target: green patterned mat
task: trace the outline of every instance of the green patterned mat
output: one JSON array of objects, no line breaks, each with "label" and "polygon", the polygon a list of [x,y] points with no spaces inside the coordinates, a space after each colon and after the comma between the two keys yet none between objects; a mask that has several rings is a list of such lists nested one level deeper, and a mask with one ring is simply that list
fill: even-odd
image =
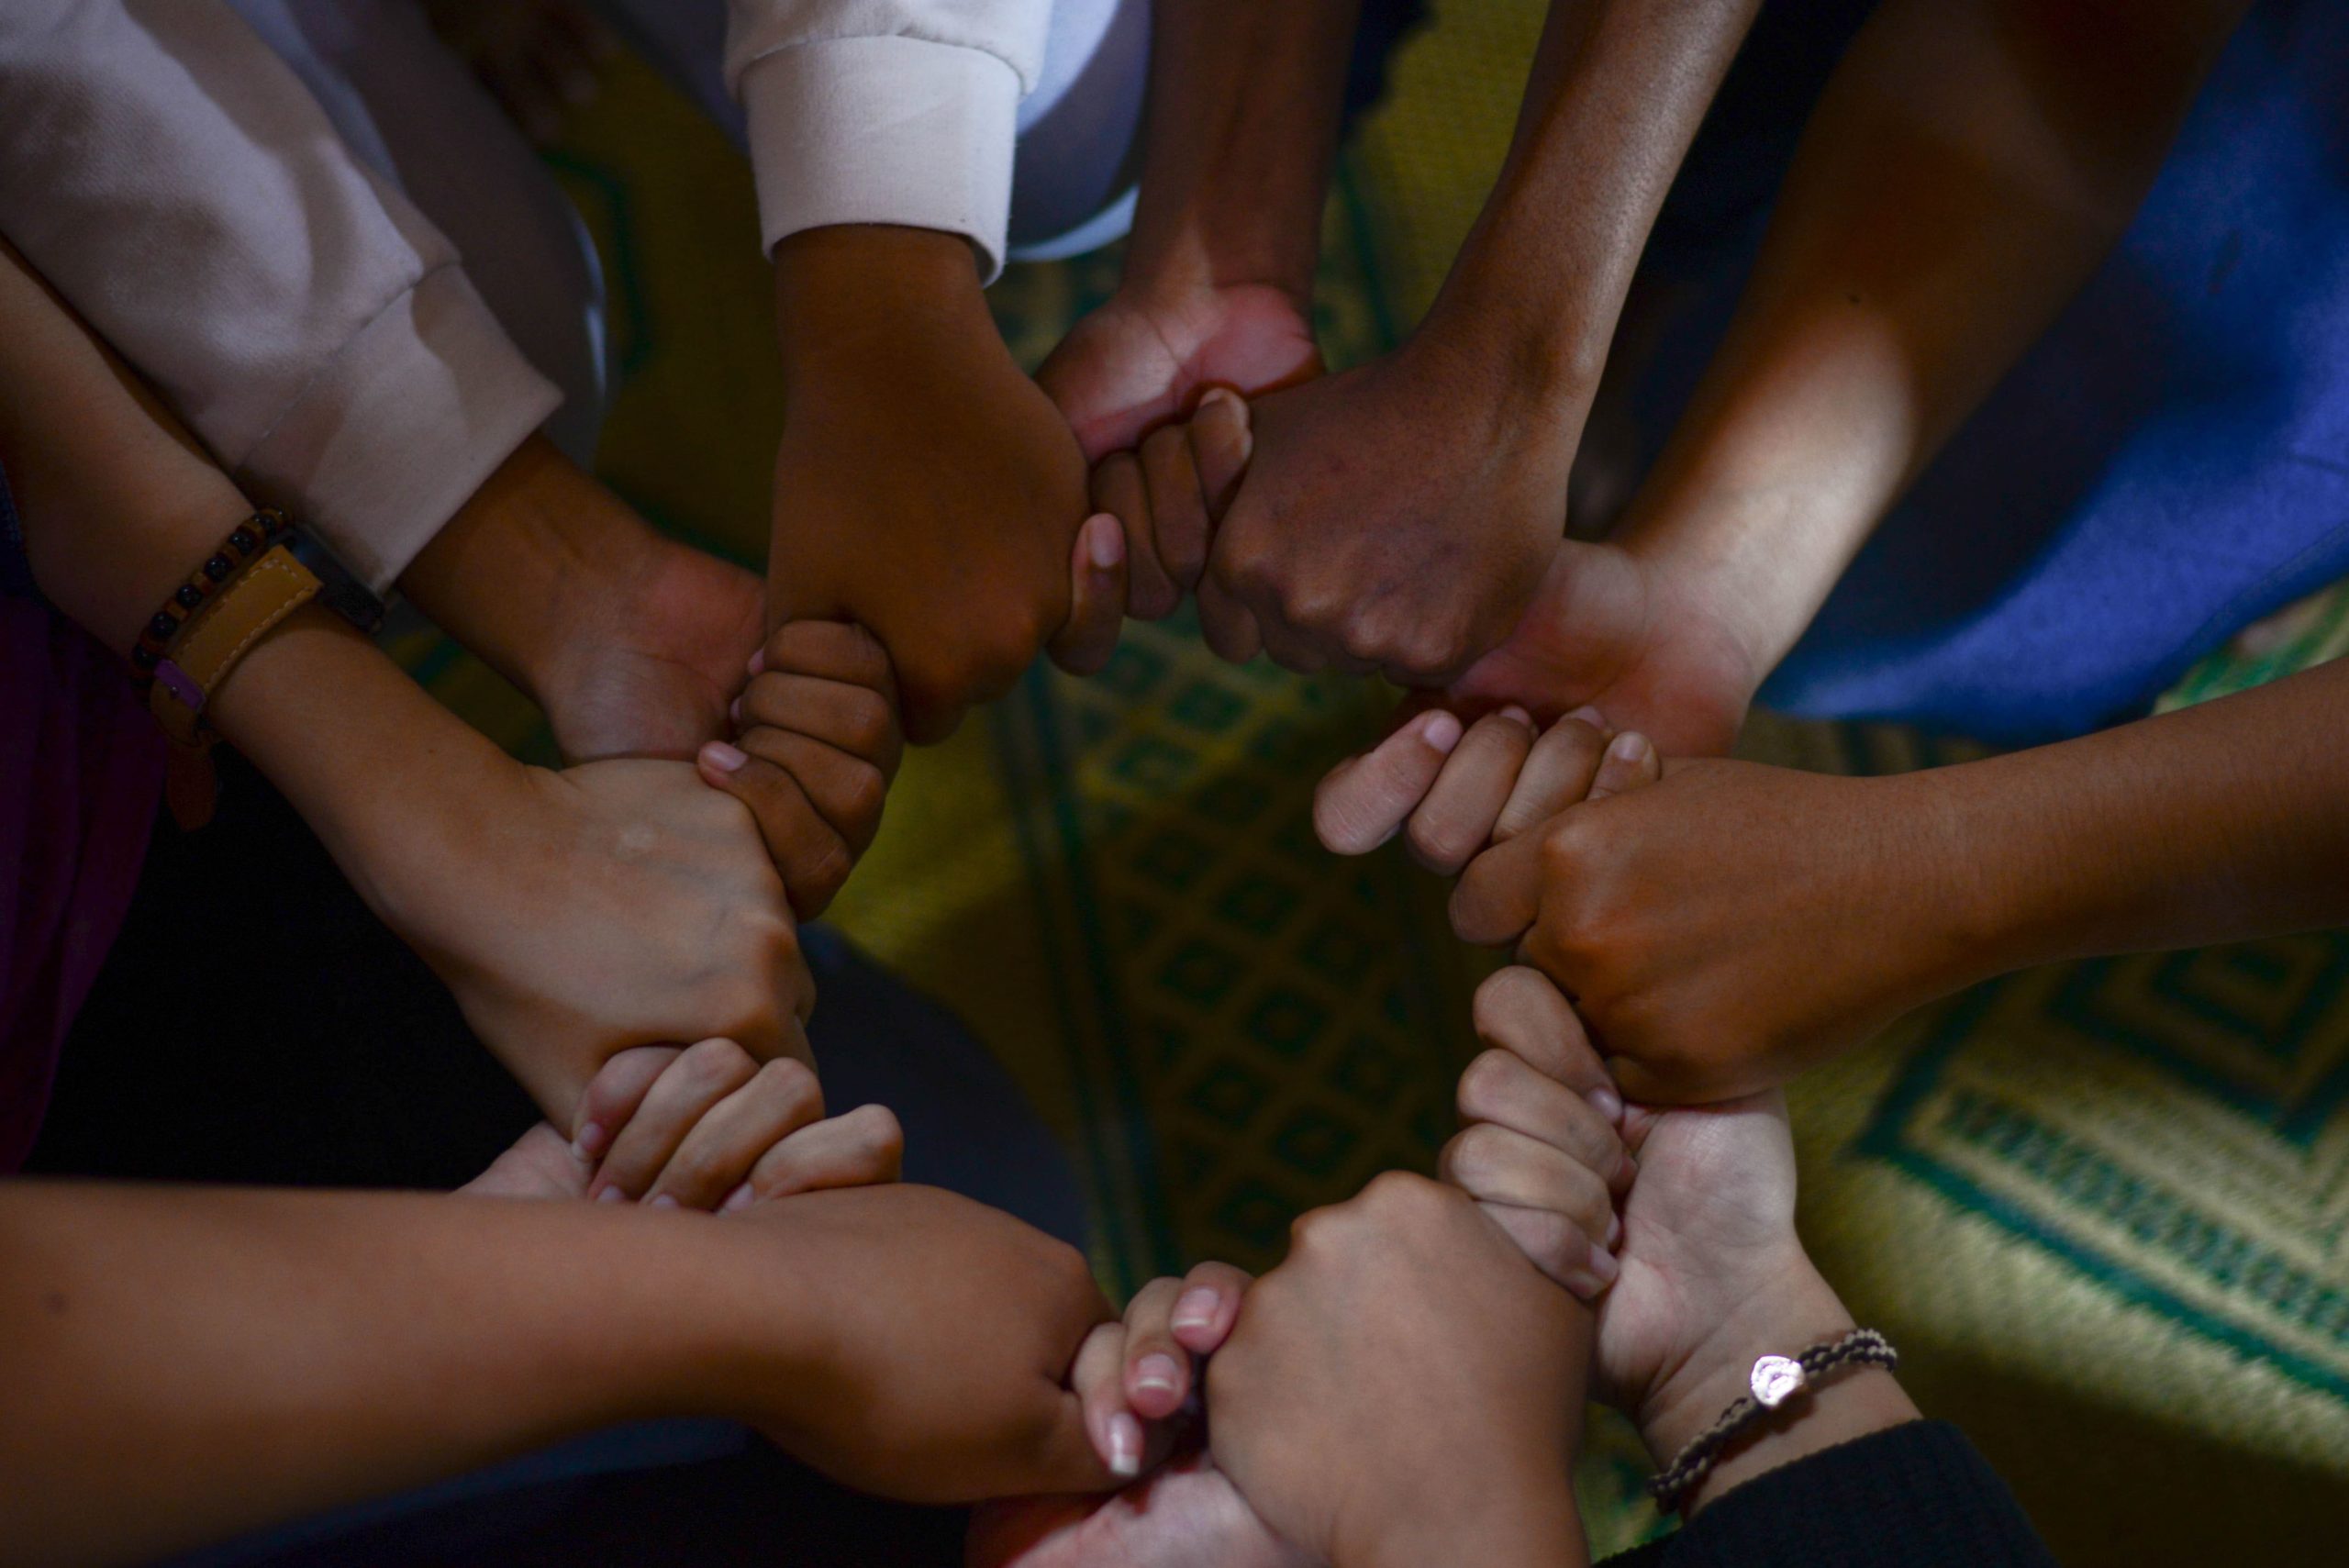
[{"label": "green patterned mat", "polygon": [[[2349,1503],[2349,940],[2329,935],[2028,973],[1939,1006],[1797,1086],[1805,1234],[1857,1312],[1901,1342],[1920,1403],[1966,1426],[2069,1562],[2332,1561]],[[1289,1218],[1389,1165],[1426,1166],[1449,1128],[1450,1080],[1468,1051],[1465,998],[1480,967],[1444,930],[1441,887],[1391,852],[1340,862],[1314,845],[1307,817],[1313,781],[1377,728],[1385,698],[1366,684],[1219,664],[1181,620],[1130,628],[1109,671],[1084,683],[1042,669],[951,743],[909,758],[878,844],[834,911],[843,929],[961,1011],[1016,1073],[1077,1154],[1095,1205],[1099,1267],[1114,1289],[1209,1254],[1260,1267],[1279,1256]],[[622,66],[557,162],[607,252],[623,384],[600,461],[605,476],[668,528],[746,560],[762,541],[780,401],[746,170],[718,137],[643,72]],[[1347,157],[1328,222],[1320,330],[1336,363],[1375,353],[1423,307],[1501,152],[1541,9],[1534,0],[1438,0],[1438,23],[1398,61],[1393,95]],[[1758,717],[1747,754],[1822,771],[1893,771],[1973,753],[1902,732],[1798,724]],[[2349,596],[2337,593],[2183,682],[2174,701],[2210,696],[2339,653],[2349,641]],[[1030,361],[1115,279],[1112,259],[1013,271],[996,290],[1008,335]],[[1597,1544],[1610,1550],[1656,1528],[1629,1432],[1603,1418],[1579,1480]],[[544,750],[532,714],[474,662],[422,640],[405,651],[439,693],[518,751]]]}]

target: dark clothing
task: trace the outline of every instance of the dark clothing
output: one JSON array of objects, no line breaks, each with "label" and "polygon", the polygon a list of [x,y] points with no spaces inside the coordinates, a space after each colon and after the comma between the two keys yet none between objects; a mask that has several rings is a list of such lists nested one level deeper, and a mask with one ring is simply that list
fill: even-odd
[{"label": "dark clothing", "polygon": [[2006,1485],[1958,1429],[1944,1422],[1915,1421],[1827,1450],[1750,1481],[1703,1510],[1676,1533],[1605,1561],[1617,1568],[2052,1568],[2055,1562]]}]

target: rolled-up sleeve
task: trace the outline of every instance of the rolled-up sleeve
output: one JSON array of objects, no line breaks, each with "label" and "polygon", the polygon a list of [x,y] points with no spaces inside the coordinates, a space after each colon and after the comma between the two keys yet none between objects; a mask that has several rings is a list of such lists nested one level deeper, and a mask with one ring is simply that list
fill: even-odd
[{"label": "rolled-up sleeve", "polygon": [[452,247],[400,195],[355,161],[300,81],[217,0],[11,0],[0,9],[0,231],[153,386],[250,495],[301,515],[355,572],[383,592],[494,469],[555,409],[561,395],[514,347],[462,272]]},{"label": "rolled-up sleeve", "polygon": [[1019,105],[1037,80],[1050,22],[1051,0],[730,0],[726,76],[744,106],[764,242],[769,250],[789,235],[809,228],[849,223],[895,224],[963,234],[974,245],[989,279],[999,270],[1005,253]]}]

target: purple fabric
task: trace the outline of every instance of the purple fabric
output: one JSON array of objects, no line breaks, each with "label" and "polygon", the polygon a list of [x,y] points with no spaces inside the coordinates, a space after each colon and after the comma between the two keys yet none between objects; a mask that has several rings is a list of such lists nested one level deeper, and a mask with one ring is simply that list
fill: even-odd
[{"label": "purple fabric", "polygon": [[166,743],[110,653],[44,605],[27,598],[0,597],[0,1174],[17,1170],[31,1149],[47,1104],[61,1042],[105,958],[132,898],[161,787]]}]

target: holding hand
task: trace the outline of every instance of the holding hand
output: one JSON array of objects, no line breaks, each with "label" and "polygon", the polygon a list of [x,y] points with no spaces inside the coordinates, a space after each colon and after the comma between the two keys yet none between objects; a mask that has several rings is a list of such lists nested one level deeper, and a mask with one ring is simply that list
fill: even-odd
[{"label": "holding hand", "polygon": [[[1323,369],[1305,301],[1282,287],[1262,283],[1222,284],[1152,274],[1129,284],[1078,324],[1037,372],[1037,380],[1065,415],[1092,469],[1093,504],[1119,519],[1130,578],[1128,614],[1153,621],[1171,615],[1205,571],[1212,532],[1248,461],[1247,408],[1242,400],[1317,377]],[[1074,673],[1089,673],[1056,647],[1055,657]]]},{"label": "holding hand", "polygon": [[1410,1174],[1386,1173],[1352,1201],[1302,1218],[1288,1258],[1251,1289],[1234,1333],[1208,1366],[1214,1458],[1272,1529],[1320,1561],[1356,1565],[1445,1562],[1559,1563],[1584,1560],[1567,1476],[1578,1443],[1589,1318],[1577,1304],[1529,1264],[1504,1231],[1458,1191]]},{"label": "holding hand", "polygon": [[1243,662],[1261,649],[1290,670],[1381,671],[1402,684],[1440,685],[1457,678],[1511,631],[1540,584],[1564,532],[1566,485],[1582,416],[1521,392],[1485,358],[1423,332],[1384,360],[1254,400],[1252,457],[1218,530],[1199,600],[1202,625],[1211,647],[1224,658]]},{"label": "holding hand", "polygon": [[559,773],[518,767],[494,752],[430,831],[410,812],[381,825],[395,836],[382,852],[354,855],[375,906],[449,984],[470,1023],[558,1126],[573,1126],[584,1090],[607,1061],[630,1047],[724,1036],[758,1060],[811,1059],[803,1027],[815,990],[782,889],[743,806],[706,785],[686,763],[647,761],[598,762]]},{"label": "holding hand", "polygon": [[[875,1104],[828,1119],[811,1071],[789,1059],[759,1065],[731,1041],[712,1039],[691,1048],[641,1047],[621,1052],[606,1063],[583,1097],[581,1126],[569,1141],[549,1122],[536,1124],[489,1168],[459,1191],[483,1195],[649,1201],[652,1207],[739,1209],[751,1202],[833,1187],[894,1182],[899,1173],[903,1136],[893,1113]],[[601,1159],[616,1128],[636,1146],[613,1160]],[[643,1166],[665,1159],[648,1180]]]},{"label": "holding hand", "polygon": [[790,406],[777,461],[768,611],[771,626],[801,619],[851,621],[872,630],[894,664],[909,739],[926,744],[952,733],[966,706],[1007,691],[1068,615],[1070,550],[1086,513],[1085,461],[1059,410],[1013,361],[986,311],[969,245],[953,234],[851,225],[797,233],[776,249],[778,303]]},{"label": "holding hand", "polygon": [[1004,1213],[930,1187],[893,1184],[801,1194],[787,1203],[756,1205],[712,1228],[739,1233],[754,1249],[771,1235],[788,1271],[787,1286],[759,1282],[725,1305],[741,1313],[746,1345],[772,1340],[755,1327],[772,1313],[776,1288],[809,1297],[810,1322],[825,1326],[820,1354],[740,1365],[720,1394],[737,1418],[759,1426],[782,1447],[842,1484],[911,1502],[947,1503],[1005,1496],[1104,1490],[1118,1479],[1096,1453],[1071,1371],[1089,1329],[1112,1318],[1082,1254]]},{"label": "holding hand", "polygon": [[[1756,1357],[1789,1354],[1850,1330],[1853,1319],[1807,1257],[1795,1229],[1796,1165],[1783,1095],[1774,1091],[1715,1106],[1661,1112],[1623,1105],[1563,998],[1533,972],[1513,968],[1494,977],[1509,987],[1524,1026],[1506,1032],[1516,1070],[1464,1075],[1458,1101],[1464,1120],[1501,1130],[1527,1154],[1542,1150],[1555,1190],[1586,1195],[1604,1185],[1619,1194],[1620,1214],[1608,1212],[1571,1195],[1544,1210],[1580,1228],[1564,1244],[1569,1255],[1612,1247],[1620,1262],[1597,1304],[1594,1392],[1633,1419],[1660,1469],[1742,1392]],[[1686,1503],[1692,1510],[1761,1471],[1917,1414],[1887,1373],[1859,1370],[1823,1386],[1792,1425],[1732,1450]],[[1453,1178],[1486,1205],[1521,1202],[1527,1178],[1504,1164],[1453,1161]],[[1638,1163],[1624,1192],[1624,1143],[1596,1135],[1599,1125],[1620,1125]],[[1538,1259],[1561,1238],[1545,1234],[1528,1251]]]},{"label": "holding hand", "polygon": [[1487,846],[1507,840],[1586,799],[1598,800],[1654,780],[1661,766],[1652,745],[1637,732],[1609,736],[1594,709],[1578,709],[1538,734],[1527,711],[1512,706],[1476,720],[1464,731],[1461,718],[1442,709],[1415,712],[1373,750],[1338,764],[1317,787],[1314,816],[1317,833],[1327,849],[1342,855],[1366,854],[1408,824],[1408,848],[1415,862],[1440,874],[1454,875]]},{"label": "holding hand", "polygon": [[[1659,784],[1565,811],[1479,855],[1462,878],[1451,900],[1453,929],[1473,944],[1508,945],[1567,992],[1631,1098],[1663,1102],[1716,1100],[1784,1083],[1809,1065],[1855,1045],[1898,1016],[1968,981],[1969,867],[1927,775],[1848,779],[1726,760],[1676,764]],[[1920,883],[1947,895],[1920,896]]]},{"label": "holding hand", "polygon": [[750,659],[750,682],[732,706],[735,740],[703,745],[697,760],[703,778],[749,806],[798,918],[812,919],[829,903],[877,832],[887,791],[903,752],[894,681],[885,650],[862,627],[803,620],[779,628]]}]

